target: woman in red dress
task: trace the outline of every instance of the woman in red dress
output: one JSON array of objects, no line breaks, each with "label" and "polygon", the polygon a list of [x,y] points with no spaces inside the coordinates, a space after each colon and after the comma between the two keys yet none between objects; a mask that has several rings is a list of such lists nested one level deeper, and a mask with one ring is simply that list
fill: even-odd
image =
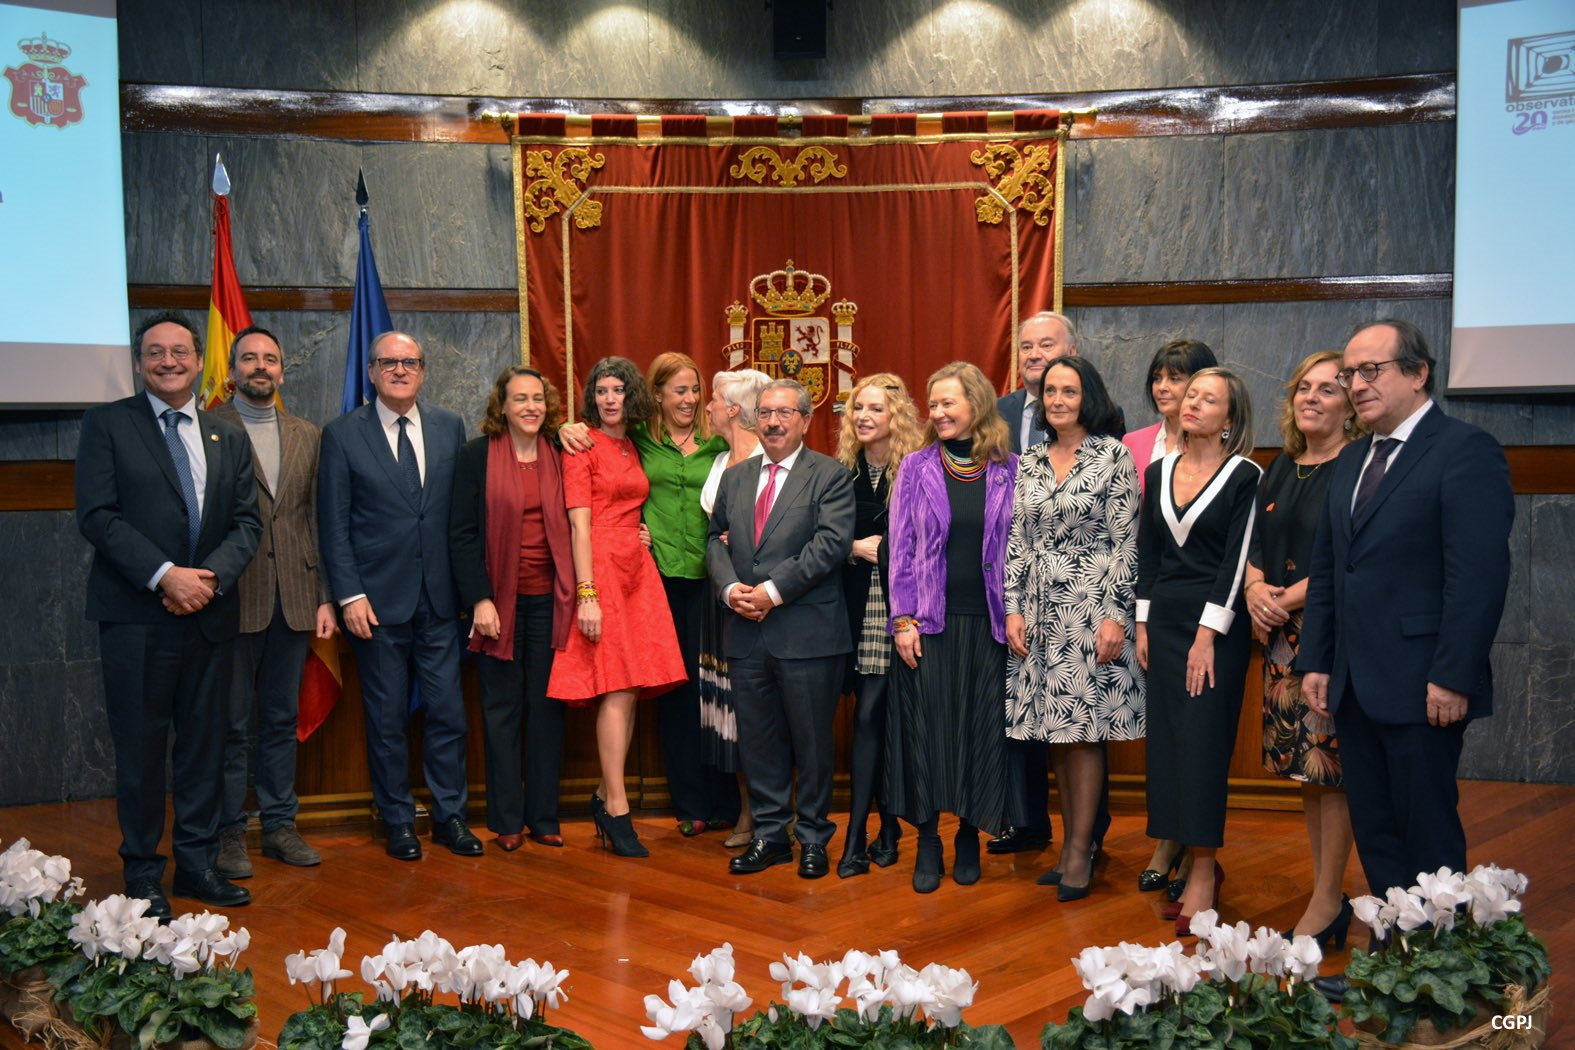
[{"label": "woman in red dress", "polygon": [[633,827],[624,782],[625,761],[633,737],[635,700],[658,694],[688,680],[656,564],[640,538],[641,510],[650,488],[626,427],[652,415],[655,405],[641,372],[626,358],[608,357],[596,362],[587,378],[581,410],[594,443],[590,452],[564,459],[564,485],[576,581],[577,630],[571,632],[566,650],[554,661],[548,694],[573,706],[598,705],[596,731],[602,778],[593,800],[593,816],[604,845],[620,856],[648,856]]}]

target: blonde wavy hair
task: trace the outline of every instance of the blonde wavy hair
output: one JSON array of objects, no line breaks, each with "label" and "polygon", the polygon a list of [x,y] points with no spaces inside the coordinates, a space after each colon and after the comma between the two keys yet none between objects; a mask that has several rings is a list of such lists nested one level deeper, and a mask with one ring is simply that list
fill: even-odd
[{"label": "blonde wavy hair", "polygon": [[[950,378],[958,380],[974,414],[971,430],[972,442],[971,457],[975,460],[1006,462],[1011,454],[1009,429],[997,411],[997,398],[989,381],[978,367],[970,362],[958,361],[944,366],[931,375],[926,384],[927,396],[937,382]],[[924,447],[936,443],[938,439],[933,421],[927,418],[923,433]]]},{"label": "blonde wavy hair", "polygon": [[[1299,363],[1285,385],[1285,398],[1282,404],[1279,419],[1279,428],[1282,435],[1284,454],[1293,459],[1305,453],[1307,448],[1306,438],[1295,422],[1294,398],[1298,387],[1308,372],[1318,365],[1327,362],[1334,362],[1338,370],[1343,364],[1343,355],[1341,351],[1327,350],[1310,354]],[[1366,431],[1351,402],[1349,391],[1340,387],[1347,411],[1344,439],[1348,441],[1362,436]]]},{"label": "blonde wavy hair", "polygon": [[843,421],[840,430],[836,458],[850,469],[856,469],[861,444],[857,437],[852,407],[866,388],[877,387],[884,391],[890,423],[890,449],[886,469],[893,476],[903,457],[921,447],[923,441],[916,408],[902,378],[893,373],[882,372],[865,377],[855,385],[844,407]]}]

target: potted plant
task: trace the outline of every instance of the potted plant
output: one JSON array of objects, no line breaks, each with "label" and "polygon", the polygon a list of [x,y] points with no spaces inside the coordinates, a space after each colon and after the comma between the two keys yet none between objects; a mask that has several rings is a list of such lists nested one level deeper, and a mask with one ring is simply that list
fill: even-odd
[{"label": "potted plant", "polygon": [[[1370,951],[1355,950],[1346,969],[1348,984],[1341,1012],[1358,1025],[1358,1039],[1365,1045],[1408,1042],[1412,1045],[1432,1045],[1448,1040],[1453,1046],[1484,1045],[1513,1031],[1520,1037],[1515,1046],[1540,1046],[1544,1032],[1551,972],[1546,947],[1524,924],[1520,898],[1527,886],[1527,878],[1511,869],[1480,865],[1466,876],[1444,868],[1433,874],[1422,873],[1410,889],[1391,888],[1385,898],[1363,897],[1352,901],[1356,914],[1376,935]],[[1527,1018],[1508,1028],[1492,1026],[1495,1014]]]},{"label": "potted plant", "polygon": [[27,838],[18,838],[0,856],[0,909],[7,917],[0,925],[0,1018],[11,1021],[27,1039],[33,1039],[56,1022],[55,988],[47,981],[44,966],[71,956],[75,949],[68,935],[80,906],[74,899],[83,891],[82,879],[72,877],[70,861],[63,856],[50,856],[32,848]]},{"label": "potted plant", "polygon": [[[677,979],[669,983],[669,1003],[654,995],[645,997],[648,1024],[640,1030],[656,1041],[687,1032],[689,1050],[732,1048],[736,1050],[811,1050],[818,1047],[972,1048],[976,1050],[1005,1050],[1015,1045],[1003,1026],[972,1027],[963,1022],[960,1012],[972,1003],[977,987],[966,971],[932,964],[919,971],[905,965],[894,951],[867,953],[849,950],[840,961],[817,963],[802,954],[771,964],[770,975],[781,983],[784,1003],[776,1003],[735,1025],[734,1017],[753,1003],[735,979],[732,946],[727,944],[693,960],[688,972],[699,983],[688,989]],[[854,1005],[843,1005],[844,994]]]},{"label": "potted plant", "polygon": [[[518,965],[507,960],[502,945],[479,945],[456,951],[450,943],[429,930],[413,940],[393,939],[378,956],[362,957],[361,974],[376,994],[369,1003],[362,992],[336,992],[336,983],[352,974],[341,966],[346,933],[336,927],[326,948],[293,954],[285,959],[289,981],[305,985],[311,1005],[288,1018],[278,1040],[279,1050],[367,1050],[372,1047],[446,1046],[588,1050],[590,1044],[575,1033],[547,1022],[545,1013],[568,999],[563,985],[569,972],[528,959]],[[455,996],[454,1004],[436,1000],[443,993]]]},{"label": "potted plant", "polygon": [[81,949],[80,953],[47,966],[48,975],[79,1025],[91,1038],[150,1048],[247,1050],[256,1043],[257,1027],[253,980],[249,969],[236,969],[236,961],[249,944],[250,934],[244,927],[231,930],[227,917],[207,912],[184,914],[163,925],[146,913],[148,901],[114,895],[87,903],[75,916],[68,938]]},{"label": "potted plant", "polygon": [[1218,924],[1216,912],[1207,909],[1193,916],[1192,928],[1199,938],[1195,954],[1188,956],[1179,941],[1154,948],[1128,944],[1087,948],[1072,962],[1090,995],[1083,1006],[1073,1008],[1066,1022],[1046,1025],[1041,1038],[1042,1050],[1147,1050],[1152,1047],[1246,1050],[1313,1047],[1347,1050],[1356,1044],[1338,1031],[1333,1009],[1308,982],[1316,975],[1322,954],[1315,939],[1303,935],[1288,943],[1280,933],[1262,926],[1254,933],[1244,921],[1231,926]]}]

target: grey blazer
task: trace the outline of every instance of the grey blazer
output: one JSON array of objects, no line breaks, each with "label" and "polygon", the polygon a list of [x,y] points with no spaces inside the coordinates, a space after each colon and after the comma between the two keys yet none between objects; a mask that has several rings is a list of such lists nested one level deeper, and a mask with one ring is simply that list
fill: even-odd
[{"label": "grey blazer", "polygon": [[807,658],[840,655],[852,650],[840,570],[850,553],[854,530],[855,502],[852,473],[834,459],[804,448],[779,490],[757,548],[753,535],[754,504],[764,457],[753,457],[723,472],[712,516],[707,555],[708,572],[719,598],[732,583],[755,585],[771,579],[784,602],[758,623],[733,614],[726,617],[725,654],[731,658],[751,655],[759,644],[778,658]]}]

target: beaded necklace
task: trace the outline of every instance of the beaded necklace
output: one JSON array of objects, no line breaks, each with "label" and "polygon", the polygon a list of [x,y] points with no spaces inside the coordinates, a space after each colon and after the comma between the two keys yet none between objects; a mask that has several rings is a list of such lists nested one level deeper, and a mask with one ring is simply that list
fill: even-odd
[{"label": "beaded necklace", "polygon": [[987,462],[974,460],[970,457],[965,457],[954,455],[943,441],[941,445],[941,456],[944,468],[949,475],[958,481],[967,482],[976,481],[985,474]]}]

